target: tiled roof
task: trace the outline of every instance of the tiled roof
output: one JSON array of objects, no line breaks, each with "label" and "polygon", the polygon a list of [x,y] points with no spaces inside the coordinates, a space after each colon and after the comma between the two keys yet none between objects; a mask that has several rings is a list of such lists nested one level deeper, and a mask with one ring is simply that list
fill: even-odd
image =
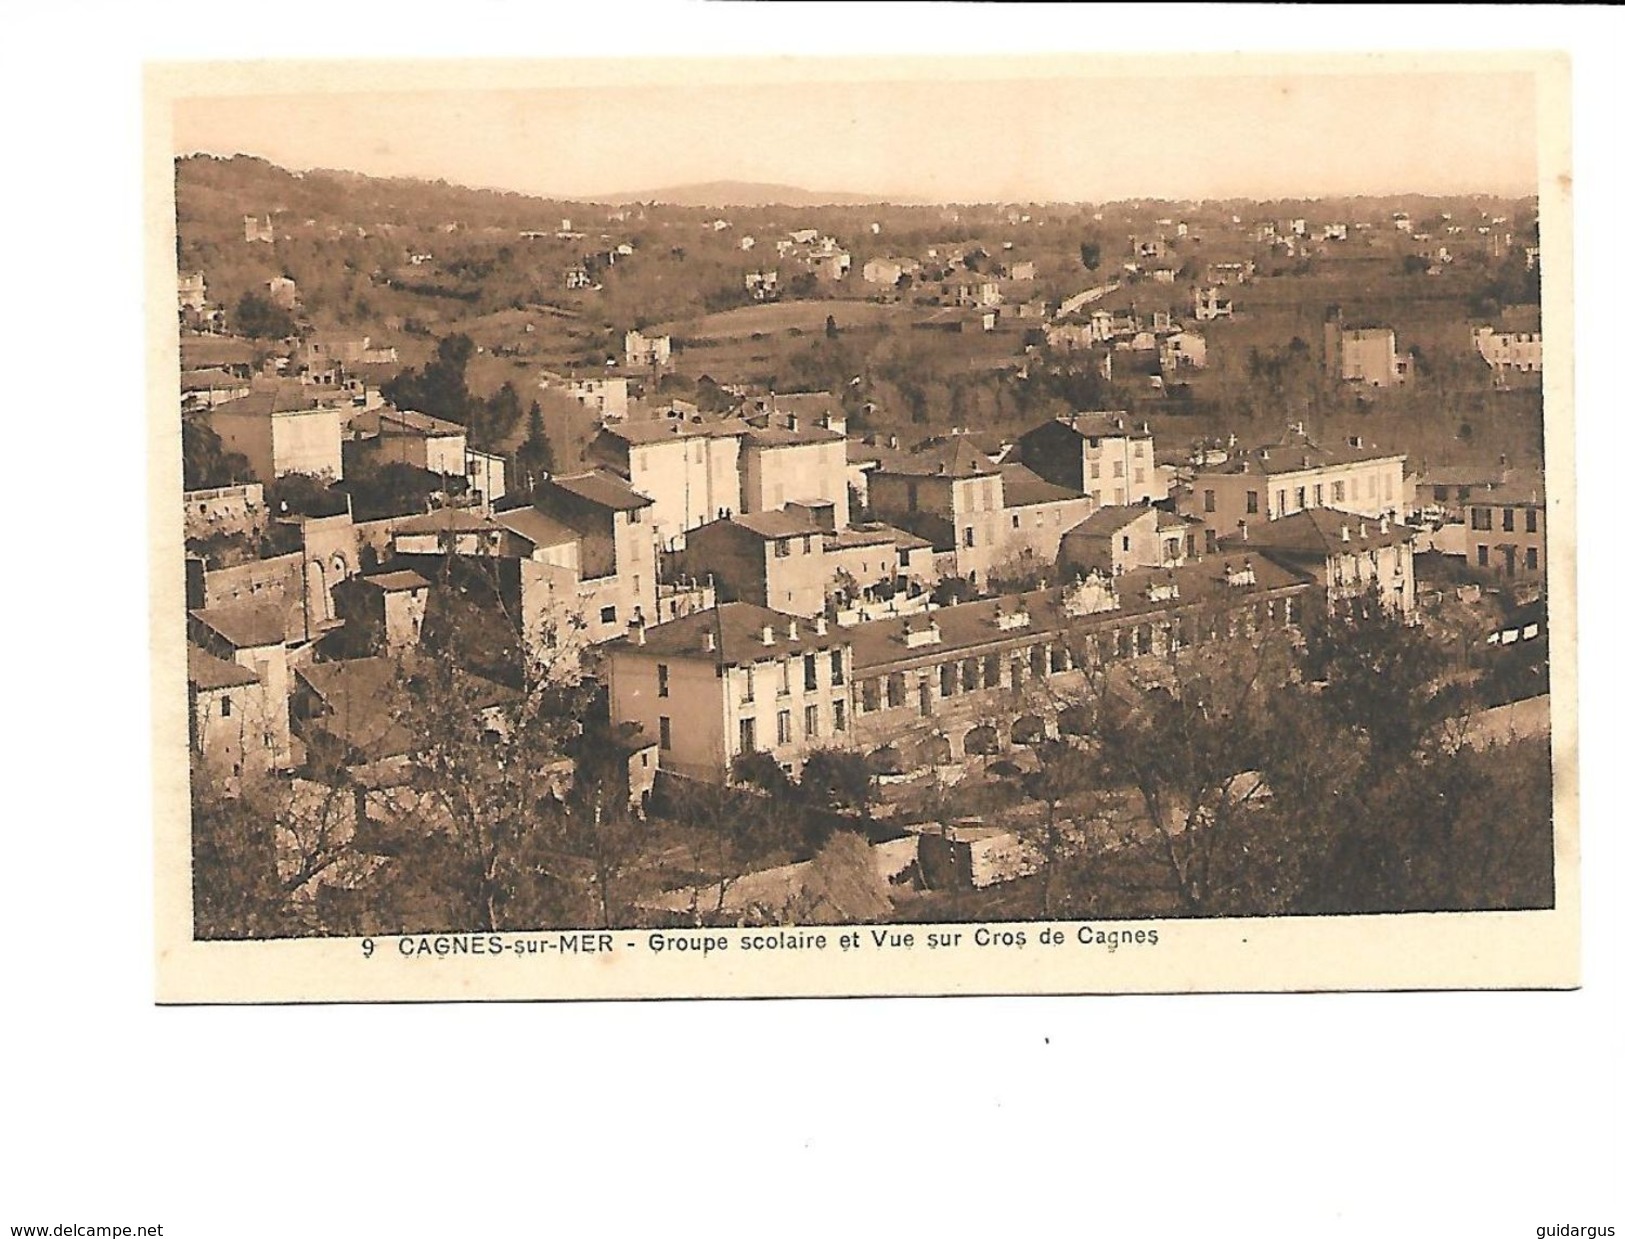
[{"label": "tiled roof", "polygon": [[1065,533],[1063,540],[1074,537],[1109,537],[1149,514],[1155,514],[1158,510],[1144,506],[1130,505],[1108,505],[1097,510]]},{"label": "tiled roof", "polygon": [[642,421],[626,421],[603,427],[602,434],[618,438],[635,446],[694,438],[743,436],[748,428],[738,419],[697,422],[674,418],[662,418]]},{"label": "tiled roof", "polygon": [[247,385],[246,381],[218,367],[185,371],[180,376],[180,387],[182,391],[202,391],[239,388]]},{"label": "tiled roof", "polygon": [[579,537],[578,533],[567,526],[533,507],[520,507],[497,513],[493,518],[495,523],[540,548],[556,546],[576,542]]},{"label": "tiled roof", "polygon": [[884,471],[901,476],[942,476],[965,478],[995,475],[999,468],[965,436],[955,436],[953,441],[913,454],[893,467],[888,466]]},{"label": "tiled roof", "polygon": [[1022,464],[1003,464],[998,467],[1004,481],[1005,506],[1009,508],[1084,498],[1084,493],[1044,480]]},{"label": "tiled roof", "polygon": [[[905,642],[904,629],[918,627],[928,619],[920,616],[874,621],[850,628],[855,673],[864,673],[893,664],[912,661],[931,662],[988,647],[1022,643],[1047,634],[1115,624],[1218,600],[1241,600],[1280,589],[1305,586],[1311,578],[1259,556],[1237,555],[1199,559],[1176,568],[1139,569],[1115,578],[1120,608],[1075,618],[1067,615],[1062,606],[1063,589],[1055,588],[936,609],[928,614],[941,630],[941,642],[910,648]],[[1014,612],[1024,606],[1031,618],[1026,626],[1002,631],[995,621],[995,610]],[[1240,568],[1244,563],[1253,570],[1254,584],[1234,587],[1228,583],[1227,568]],[[1180,592],[1174,601],[1152,601],[1149,586],[1173,582]]]},{"label": "tiled roof", "polygon": [[[1404,544],[1415,537],[1415,529],[1395,521],[1383,522],[1381,518],[1360,515],[1330,508],[1311,508],[1281,518],[1250,525],[1245,540],[1238,533],[1222,539],[1220,544],[1230,553],[1253,546],[1262,549],[1304,553],[1318,556]],[[1346,542],[1343,536],[1345,529],[1349,535]]]},{"label": "tiled roof", "polygon": [[588,472],[550,479],[551,485],[597,506],[619,511],[635,510],[650,506],[653,501],[633,489],[623,480],[606,470],[593,470]]},{"label": "tiled roof", "polygon": [[283,644],[287,638],[287,617],[276,605],[250,604],[230,604],[193,610],[190,615],[235,648],[242,649]]},{"label": "tiled roof", "polygon": [[819,526],[810,517],[781,510],[768,511],[736,515],[730,519],[737,526],[764,538],[777,538],[821,533]]},{"label": "tiled roof", "polygon": [[387,423],[404,428],[409,431],[433,437],[451,437],[467,434],[467,428],[451,421],[413,410],[384,409],[379,412],[380,424]]},{"label": "tiled roof", "polygon": [[1299,472],[1304,470],[1403,457],[1403,452],[1381,450],[1371,444],[1354,445],[1342,442],[1328,447],[1317,444],[1305,437],[1296,437],[1283,442],[1234,451],[1224,463],[1214,467],[1198,468],[1197,474],[1209,473],[1230,474],[1253,472],[1266,476]]},{"label": "tiled roof", "polygon": [[361,578],[367,584],[387,592],[395,592],[428,588],[429,582],[417,572],[407,569],[369,575]]},{"label": "tiled roof", "polygon": [[410,535],[478,532],[494,532],[501,528],[498,523],[471,510],[460,508],[442,508],[434,511],[412,516],[393,523],[393,533]]},{"label": "tiled roof", "polygon": [[262,416],[315,411],[319,403],[298,384],[279,384],[274,388],[252,391],[247,395],[216,405],[210,412],[210,417],[239,415],[248,416]]},{"label": "tiled roof", "polygon": [[252,671],[238,664],[220,659],[189,643],[187,649],[188,683],[200,689],[211,690],[252,685],[258,683],[258,678]]},{"label": "tiled roof", "polygon": [[[833,648],[848,642],[848,630],[831,627],[823,637],[817,634],[814,620],[792,616],[744,602],[729,602],[645,630],[642,645],[633,637],[619,638],[603,647],[612,651],[701,659],[721,665],[733,665]],[[770,646],[762,642],[763,628],[772,628],[774,640]],[[714,648],[707,651],[704,642],[707,633],[713,638]],[[794,641],[789,635],[792,624],[797,629]]]}]

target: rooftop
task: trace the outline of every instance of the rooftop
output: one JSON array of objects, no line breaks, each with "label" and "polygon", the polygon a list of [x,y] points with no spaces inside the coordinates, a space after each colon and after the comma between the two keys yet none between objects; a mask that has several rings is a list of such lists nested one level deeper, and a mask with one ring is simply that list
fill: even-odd
[{"label": "rooftop", "polygon": [[557,546],[576,542],[579,537],[576,531],[533,507],[520,507],[497,513],[493,518],[496,524],[539,548]]},{"label": "rooftop", "polygon": [[884,468],[885,472],[901,476],[942,476],[961,478],[992,476],[998,474],[998,467],[965,436],[954,436],[951,441],[910,454],[906,458]]},{"label": "rooftop", "polygon": [[1404,452],[1379,450],[1376,445],[1357,438],[1327,446],[1316,443],[1305,435],[1293,434],[1278,442],[1247,448],[1230,449],[1226,460],[1217,466],[1197,467],[1197,474],[1236,474],[1252,472],[1267,476],[1388,459],[1403,459]]},{"label": "rooftop", "polygon": [[484,532],[494,532],[501,528],[498,523],[469,509],[446,507],[396,521],[393,526],[393,533],[410,535]]},{"label": "rooftop", "polygon": [[740,514],[728,519],[735,525],[761,537],[770,539],[821,533],[820,527],[808,516],[781,510]]},{"label": "rooftop", "polygon": [[380,424],[389,423],[413,432],[432,437],[450,437],[466,435],[466,427],[444,419],[413,410],[382,409],[379,413]]},{"label": "rooftop", "polygon": [[1004,481],[1005,504],[1007,508],[1085,498],[1084,493],[1044,480],[1022,464],[1003,464],[998,467]]},{"label": "rooftop", "polygon": [[[703,659],[719,665],[733,665],[833,648],[846,643],[848,630],[831,629],[823,636],[817,634],[814,620],[796,617],[744,602],[728,602],[667,623],[647,628],[641,646],[634,637],[617,638],[603,647],[611,651]],[[774,640],[770,646],[762,641],[765,628],[771,628]],[[707,649],[705,643],[708,633],[714,648]],[[789,635],[793,625],[797,634],[793,640]]]},{"label": "rooftop", "polygon": [[252,685],[259,682],[257,676],[250,670],[235,663],[219,659],[189,642],[187,649],[188,683],[202,690],[212,690]]},{"label": "rooftop", "polygon": [[1221,546],[1230,552],[1251,547],[1324,556],[1334,553],[1398,545],[1411,541],[1416,534],[1412,528],[1400,523],[1329,508],[1310,508],[1282,518],[1249,525],[1246,538],[1237,533],[1221,539]]},{"label": "rooftop", "polygon": [[[860,673],[910,661],[932,662],[980,647],[1028,644],[1033,637],[1098,626],[1113,626],[1126,620],[1179,610],[1213,601],[1263,595],[1281,589],[1307,586],[1311,578],[1258,556],[1207,557],[1176,568],[1139,569],[1114,578],[1120,608],[1079,617],[1068,616],[1062,605],[1063,588],[1052,588],[936,609],[926,615],[875,621],[849,628],[855,672]],[[905,644],[905,630],[933,619],[941,630],[940,642],[914,649]],[[995,611],[1014,612],[1024,608],[1030,616],[1028,625],[1005,631],[995,621]],[[1178,597],[1174,602],[1152,601],[1149,587],[1168,583],[1178,586]],[[1244,564],[1253,569],[1254,584],[1242,586],[1229,585],[1229,571]]]},{"label": "rooftop", "polygon": [[397,592],[428,588],[429,582],[417,572],[406,569],[375,574],[360,578],[363,582],[386,592]]},{"label": "rooftop", "polygon": [[261,604],[230,604],[193,610],[189,614],[202,625],[219,636],[236,650],[284,644],[287,638],[287,625],[285,613],[276,606]]},{"label": "rooftop", "polygon": [[651,506],[652,500],[634,490],[622,479],[606,470],[596,469],[582,473],[552,478],[550,485],[593,505],[617,511],[629,511]]}]

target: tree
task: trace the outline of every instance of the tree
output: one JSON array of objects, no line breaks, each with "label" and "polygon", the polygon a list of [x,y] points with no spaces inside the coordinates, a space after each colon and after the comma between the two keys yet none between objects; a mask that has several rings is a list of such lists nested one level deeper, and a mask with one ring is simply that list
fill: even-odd
[{"label": "tree", "polygon": [[1022,832],[1040,861],[1040,913],[1047,918],[1054,914],[1054,895],[1057,878],[1066,878],[1087,853],[1088,842],[1078,823],[1065,821],[1061,810],[1098,786],[1100,772],[1096,763],[1082,747],[1065,739],[1045,739],[1030,748],[1037,761],[1037,768],[1020,779],[1026,796],[1044,806],[1045,816],[1038,825]]},{"label": "tree", "polygon": [[800,779],[800,789],[807,802],[816,808],[838,812],[864,813],[873,802],[874,790],[872,772],[862,754],[845,750],[818,749],[808,754],[803,763]]},{"label": "tree", "polygon": [[1096,271],[1100,266],[1102,254],[1102,248],[1098,240],[1091,239],[1083,241],[1080,245],[1080,260],[1085,269],[1091,272]]},{"label": "tree", "polygon": [[241,333],[252,338],[283,339],[294,334],[296,327],[295,320],[289,311],[256,292],[244,292],[237,305],[234,316],[235,325]]},{"label": "tree", "polygon": [[1315,607],[1305,620],[1304,670],[1308,677],[1323,684],[1322,697],[1334,718],[1367,736],[1377,757],[1387,761],[1401,759],[1413,750],[1422,736],[1441,719],[1444,702],[1434,681],[1446,670],[1447,657],[1420,626],[1410,623],[1372,592],[1347,601],[1334,608]]},{"label": "tree", "polygon": [[467,335],[459,333],[442,338],[437,346],[435,357],[421,370],[405,369],[383,385],[381,394],[398,408],[418,411],[469,427],[475,403],[466,383],[466,369],[475,347]]},{"label": "tree", "polygon": [[533,401],[528,414],[526,437],[516,456],[523,489],[528,492],[545,476],[555,471],[555,459],[553,449],[545,428],[542,411],[538,402]]},{"label": "tree", "polygon": [[826,338],[830,340],[835,340],[839,338],[840,332],[833,314],[827,316],[824,329]]},{"label": "tree", "polygon": [[182,456],[184,489],[191,490],[232,485],[253,480],[253,471],[246,457],[239,453],[225,451],[220,437],[208,424],[205,415],[188,413],[182,417]]}]

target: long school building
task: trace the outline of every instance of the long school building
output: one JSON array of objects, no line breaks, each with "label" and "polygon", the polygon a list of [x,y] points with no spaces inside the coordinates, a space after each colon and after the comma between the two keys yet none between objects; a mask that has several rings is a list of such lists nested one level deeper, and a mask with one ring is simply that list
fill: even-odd
[{"label": "long school building", "polygon": [[1261,558],[1239,555],[1108,577],[1101,573],[1065,586],[934,610],[925,614],[838,628],[738,602],[633,634],[605,646],[612,717],[638,725],[661,746],[661,765],[695,777],[724,780],[736,756],[763,751],[793,771],[814,748],[895,749],[904,767],[962,758],[977,743],[1008,744],[1022,727],[1050,729],[1067,689],[1078,687],[1087,668],[1125,659],[1164,657],[1180,648],[1296,623],[1314,578]]}]

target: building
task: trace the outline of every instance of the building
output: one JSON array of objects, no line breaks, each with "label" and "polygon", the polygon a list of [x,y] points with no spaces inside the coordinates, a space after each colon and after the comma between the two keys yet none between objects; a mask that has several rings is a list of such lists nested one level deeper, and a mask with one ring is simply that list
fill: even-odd
[{"label": "building", "polygon": [[182,313],[188,312],[199,313],[207,309],[207,290],[204,272],[180,272],[178,278],[177,290],[178,296],[178,310]]},{"label": "building", "polygon": [[659,545],[668,550],[681,549],[688,531],[743,509],[740,455],[746,426],[738,419],[710,422],[681,418],[669,418],[653,421],[624,422],[604,427],[589,447],[589,459],[612,470],[650,500],[648,518]]},{"label": "building", "polygon": [[427,608],[429,581],[411,569],[398,569],[352,578],[340,595],[344,600],[339,609],[348,629],[351,625],[361,633],[361,643],[374,650],[391,653],[415,647],[420,639]]},{"label": "building", "polygon": [[1279,520],[1248,527],[1245,536],[1234,533],[1219,543],[1222,551],[1229,554],[1259,554],[1322,581],[1331,606],[1375,592],[1383,605],[1408,619],[1414,617],[1416,605],[1414,554],[1415,530],[1385,516],[1375,518],[1329,508],[1310,508]]},{"label": "building", "polygon": [[660,767],[698,779],[725,781],[737,757],[761,751],[792,770],[818,747],[844,747],[851,717],[850,674],[852,655],[847,630],[833,628],[821,618],[807,620],[743,602],[731,602],[666,624],[635,630],[604,647],[611,717],[616,723],[633,723],[658,741]]},{"label": "building", "polygon": [[193,755],[226,779],[267,773],[275,767],[275,748],[264,743],[268,722],[276,717],[265,684],[253,670],[233,660],[219,657],[193,644],[187,644],[187,660],[189,737]]},{"label": "building", "polygon": [[268,299],[274,304],[286,310],[296,309],[299,302],[297,284],[291,277],[279,276],[268,280],[264,285]]},{"label": "building", "polygon": [[1383,451],[1358,436],[1326,448],[1313,442],[1297,427],[1279,443],[1225,452],[1223,461],[1211,463],[1201,453],[1193,463],[1190,490],[1179,497],[1180,512],[1200,519],[1221,538],[1269,520],[1278,520],[1306,509],[1330,507],[1362,516],[1402,519],[1407,515],[1409,494],[1404,477],[1405,454]]},{"label": "building", "polygon": [[1528,374],[1542,372],[1542,345],[1540,331],[1496,331],[1488,326],[1480,326],[1473,330],[1473,341],[1477,352],[1499,379],[1513,373]]},{"label": "building", "polygon": [[628,417],[630,393],[626,378],[611,376],[597,376],[582,378],[572,378],[545,372],[539,382],[541,388],[561,390],[599,420],[605,422],[623,421]]},{"label": "building", "polygon": [[264,496],[264,489],[261,483],[245,483],[237,485],[188,491],[183,493],[184,527],[186,539],[204,538],[217,534],[249,533],[263,530],[271,517]]},{"label": "building", "polygon": [[209,424],[221,440],[223,450],[243,454],[258,481],[269,482],[294,472],[343,480],[343,411],[319,404],[296,384],[280,384],[214,406],[209,412]]},{"label": "building", "polygon": [[1394,329],[1376,326],[1350,328],[1345,326],[1340,310],[1334,306],[1329,309],[1324,329],[1325,365],[1327,376],[1336,381],[1360,383],[1380,388],[1398,385],[1408,377],[1409,359],[1399,357]]},{"label": "building", "polygon": [[257,242],[270,243],[274,242],[274,233],[271,216],[267,215],[262,218],[257,216],[244,215],[244,242],[253,243]]},{"label": "building", "polygon": [[1133,428],[1122,413],[1094,412],[1060,416],[1021,435],[1019,449],[1022,463],[1045,480],[1087,494],[1098,506],[1151,503],[1166,497],[1162,480],[1155,467],[1154,439],[1146,423]]},{"label": "building", "polygon": [[867,283],[880,285],[884,287],[895,287],[903,275],[914,275],[921,269],[918,261],[911,258],[881,257],[867,260],[862,269],[862,279]]},{"label": "building", "polygon": [[778,294],[778,271],[759,269],[744,274],[744,287],[756,301],[766,301],[776,298]]},{"label": "building", "polygon": [[575,533],[579,540],[579,588],[583,609],[583,639],[592,645],[621,635],[632,622],[646,623],[657,613],[656,544],[648,513],[653,502],[610,471],[600,469],[546,480],[534,492],[534,508]]},{"label": "building", "polygon": [[462,425],[415,411],[383,408],[378,411],[378,458],[381,463],[406,464],[429,473],[450,477],[464,477],[467,464],[467,431]]},{"label": "building", "polygon": [[1234,308],[1231,298],[1223,294],[1218,287],[1209,286],[1196,290],[1193,299],[1193,315],[1198,322],[1214,321],[1233,318]]},{"label": "building", "polygon": [[1165,377],[1182,370],[1206,368],[1207,363],[1206,339],[1198,333],[1187,331],[1176,331],[1161,338],[1158,345],[1160,369]]},{"label": "building", "polygon": [[911,458],[882,466],[869,473],[869,505],[875,516],[929,541],[946,564],[945,572],[980,588],[1005,558],[999,541],[1004,527],[1004,480],[1001,469],[964,436],[955,436],[949,442],[915,453]]},{"label": "building", "polygon": [[1475,487],[1467,499],[1467,564],[1506,580],[1544,583],[1547,566],[1547,532],[1543,482],[1510,480],[1499,485]]},{"label": "building", "polygon": [[671,364],[672,344],[670,335],[650,336],[636,330],[625,332],[624,343],[626,365],[630,367],[652,368]]},{"label": "building", "polygon": [[184,371],[179,378],[183,409],[208,408],[247,396],[253,391],[250,381],[221,368]]},{"label": "building", "polygon": [[1096,573],[1111,579],[1135,570],[1160,567],[1178,567],[1201,553],[1194,530],[1201,524],[1154,507],[1104,507],[1067,530],[1060,541],[1055,560],[1061,580]]},{"label": "building", "polygon": [[[236,730],[235,746],[221,751],[236,753],[235,774],[257,769],[285,769],[294,764],[288,710],[290,688],[284,612],[274,605],[243,604],[192,609],[188,614],[188,638],[192,645],[214,659],[249,672],[260,687],[252,693],[245,692],[238,702],[210,699],[217,712],[204,721],[206,737],[220,743],[227,710],[240,711],[238,722],[224,727]],[[241,676],[199,662],[200,682],[212,678],[223,686],[203,691],[229,694],[237,687],[248,689]]]},{"label": "building", "polygon": [[792,503],[811,509],[828,509],[832,529],[840,530],[850,522],[844,417],[839,416],[839,406],[828,393],[807,393],[799,395],[769,396],[745,415],[740,447],[740,512],[776,511]]},{"label": "building", "polygon": [[1084,670],[1123,660],[1163,658],[1181,648],[1296,624],[1312,581],[1260,557],[1204,558],[1172,569],[1139,569],[1114,579],[1095,574],[1057,587],[937,609],[925,615],[873,622],[851,629],[853,693],[851,743],[865,752],[895,750],[905,769],[948,761],[1054,733],[1062,700],[1082,683]]}]

